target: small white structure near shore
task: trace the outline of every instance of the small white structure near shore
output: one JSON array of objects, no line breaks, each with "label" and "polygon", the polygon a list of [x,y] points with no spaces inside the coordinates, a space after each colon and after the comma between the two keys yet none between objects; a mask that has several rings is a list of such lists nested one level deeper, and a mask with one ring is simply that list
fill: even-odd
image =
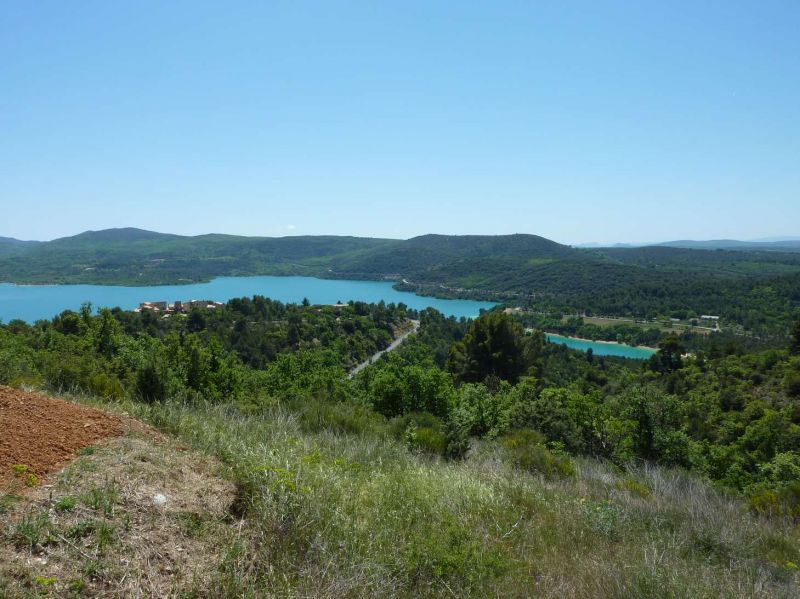
[{"label": "small white structure near shore", "polygon": [[225,305],[221,302],[209,300],[192,300],[184,301],[176,300],[173,304],[169,304],[165,301],[150,301],[140,303],[138,308],[134,309],[134,312],[140,312],[147,311],[171,313],[185,313],[194,308],[209,309],[215,309]]}]

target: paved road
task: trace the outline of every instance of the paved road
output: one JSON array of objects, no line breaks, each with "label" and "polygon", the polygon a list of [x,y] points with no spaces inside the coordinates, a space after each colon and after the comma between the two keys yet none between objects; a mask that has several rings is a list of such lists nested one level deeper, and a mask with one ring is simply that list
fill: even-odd
[{"label": "paved road", "polygon": [[354,367],[348,374],[348,378],[351,378],[364,368],[378,359],[384,354],[396,349],[411,333],[416,333],[420,326],[420,322],[416,320],[411,320],[412,328],[401,335],[392,342],[387,348],[376,353],[367,360]]}]

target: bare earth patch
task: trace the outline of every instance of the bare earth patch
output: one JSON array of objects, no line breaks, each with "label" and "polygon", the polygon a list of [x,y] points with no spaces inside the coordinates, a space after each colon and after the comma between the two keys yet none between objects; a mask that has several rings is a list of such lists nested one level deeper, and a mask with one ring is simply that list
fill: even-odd
[{"label": "bare earth patch", "polygon": [[119,417],[96,409],[0,385],[0,492],[16,478],[25,478],[30,484],[36,480],[28,475],[38,478],[60,467],[74,456],[75,451],[105,438],[120,435],[124,429]]},{"label": "bare earth patch", "polygon": [[235,539],[238,527],[228,510],[234,498],[234,485],[222,477],[219,463],[135,421],[110,416],[124,434],[83,450],[67,467],[21,494],[0,493],[0,597],[52,596],[137,597],[212,596],[213,579],[226,558],[222,549]]}]

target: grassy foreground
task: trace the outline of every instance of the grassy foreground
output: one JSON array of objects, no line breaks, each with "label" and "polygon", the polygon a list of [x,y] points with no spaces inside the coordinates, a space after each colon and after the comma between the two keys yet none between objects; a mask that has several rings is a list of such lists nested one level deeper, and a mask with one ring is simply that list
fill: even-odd
[{"label": "grassy foreground", "polygon": [[[198,555],[213,566],[199,579],[176,577],[164,595],[231,597],[291,596],[338,597],[410,596],[675,597],[792,597],[800,595],[800,535],[794,523],[752,516],[740,499],[725,496],[683,473],[648,467],[630,468],[626,473],[590,460],[577,461],[574,476],[550,479],[511,469],[501,447],[487,441],[464,462],[446,462],[408,451],[404,445],[381,434],[339,434],[331,431],[323,417],[312,422],[280,406],[249,415],[222,405],[125,404],[122,409],[218,459],[237,488],[226,516],[213,527],[213,557]],[[163,477],[179,477],[169,462],[162,463]],[[146,563],[130,563],[130,570],[149,567]]]}]

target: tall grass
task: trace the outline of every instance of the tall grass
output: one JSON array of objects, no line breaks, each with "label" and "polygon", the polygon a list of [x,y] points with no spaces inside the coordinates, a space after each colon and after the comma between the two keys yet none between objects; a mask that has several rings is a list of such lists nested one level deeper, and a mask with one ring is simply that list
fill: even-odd
[{"label": "tall grass", "polygon": [[247,415],[225,405],[168,403],[152,405],[128,404],[124,409],[224,461],[239,489],[231,511],[242,519],[241,534],[226,550],[226,560],[209,592],[216,596],[415,596],[736,597],[799,596],[800,534],[791,523],[755,518],[738,498],[729,497],[680,472],[644,466],[621,471],[591,460],[577,461],[574,476],[545,478],[512,467],[501,444],[485,444],[463,462],[445,462],[422,452],[415,453],[389,435],[341,433],[341,422],[328,429],[304,426],[302,415],[279,406]]}]

